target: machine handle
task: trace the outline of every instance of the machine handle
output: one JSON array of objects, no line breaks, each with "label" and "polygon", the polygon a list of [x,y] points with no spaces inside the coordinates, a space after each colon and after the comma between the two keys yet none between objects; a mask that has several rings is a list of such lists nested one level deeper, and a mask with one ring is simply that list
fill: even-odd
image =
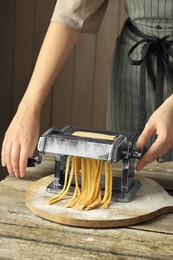
[{"label": "machine handle", "polygon": [[130,159],[130,158],[139,159],[146,153],[147,149],[147,147],[143,147],[142,149],[136,149],[136,142],[128,142],[128,144],[126,148],[123,148],[122,153],[123,158]]},{"label": "machine handle", "polygon": [[134,150],[132,152],[132,158],[136,159],[140,159],[147,151],[147,147],[143,147],[142,149],[136,149],[135,147],[135,143],[134,146]]},{"label": "machine handle", "polygon": [[38,157],[38,159],[30,158],[28,158],[27,165],[27,167],[34,167],[42,162],[42,156],[39,152]]}]

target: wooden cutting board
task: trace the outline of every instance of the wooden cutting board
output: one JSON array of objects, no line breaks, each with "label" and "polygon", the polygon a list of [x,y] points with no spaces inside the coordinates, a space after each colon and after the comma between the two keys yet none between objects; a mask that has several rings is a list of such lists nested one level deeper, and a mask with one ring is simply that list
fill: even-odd
[{"label": "wooden cutting board", "polygon": [[57,203],[48,206],[47,200],[55,195],[47,192],[46,189],[47,185],[53,180],[54,176],[52,174],[51,176],[45,177],[35,182],[26,192],[25,201],[27,206],[34,214],[39,216],[50,221],[73,226],[84,227],[98,228],[119,227],[140,223],[154,218],[163,214],[173,212],[173,198],[166,192],[162,186],[156,182],[148,178],[140,178],[142,185],[140,189],[136,195],[133,200],[127,203],[117,202],[111,202],[109,209],[104,209],[98,208],[93,210],[87,211],[81,211],[64,207],[68,203],[69,197]]}]

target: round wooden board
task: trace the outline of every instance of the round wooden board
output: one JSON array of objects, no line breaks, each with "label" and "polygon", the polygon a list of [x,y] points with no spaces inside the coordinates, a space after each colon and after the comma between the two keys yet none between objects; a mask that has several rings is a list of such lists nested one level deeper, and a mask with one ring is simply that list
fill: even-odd
[{"label": "round wooden board", "polygon": [[35,182],[26,192],[25,201],[27,206],[34,214],[39,216],[45,219],[55,222],[68,225],[82,227],[102,228],[111,227],[117,227],[135,224],[143,222],[154,218],[164,213],[173,212],[173,198],[156,182],[150,179],[146,178],[140,178],[142,185],[140,189],[133,200],[127,203],[111,202],[109,209],[103,209],[99,208],[92,210],[86,211],[84,210],[82,211],[64,207],[68,203],[69,197],[57,203],[50,205],[46,201],[55,195],[46,191],[46,187],[53,180],[54,176],[52,174],[51,176],[45,177]]}]

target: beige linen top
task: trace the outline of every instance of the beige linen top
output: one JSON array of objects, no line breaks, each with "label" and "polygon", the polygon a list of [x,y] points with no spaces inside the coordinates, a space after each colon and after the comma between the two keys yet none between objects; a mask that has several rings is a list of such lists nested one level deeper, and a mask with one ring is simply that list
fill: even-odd
[{"label": "beige linen top", "polygon": [[98,30],[100,26],[101,22],[106,10],[107,6],[109,0],[57,0],[57,2],[52,16],[51,21],[58,22],[72,29],[80,32],[91,33],[96,33]]}]

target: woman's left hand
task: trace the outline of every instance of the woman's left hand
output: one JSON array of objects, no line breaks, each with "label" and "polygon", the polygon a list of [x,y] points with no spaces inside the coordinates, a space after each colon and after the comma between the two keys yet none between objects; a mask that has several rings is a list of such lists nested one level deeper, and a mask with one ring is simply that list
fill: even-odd
[{"label": "woman's left hand", "polygon": [[170,96],[170,97],[166,99],[164,103],[152,114],[150,118],[146,124],[144,129],[137,141],[136,146],[137,149],[140,149],[145,146],[152,135],[156,135],[157,137],[156,141],[152,144],[148,151],[144,154],[138,162],[136,168],[137,171],[139,171],[146,165],[161,157],[162,156],[173,147],[173,95]]}]

